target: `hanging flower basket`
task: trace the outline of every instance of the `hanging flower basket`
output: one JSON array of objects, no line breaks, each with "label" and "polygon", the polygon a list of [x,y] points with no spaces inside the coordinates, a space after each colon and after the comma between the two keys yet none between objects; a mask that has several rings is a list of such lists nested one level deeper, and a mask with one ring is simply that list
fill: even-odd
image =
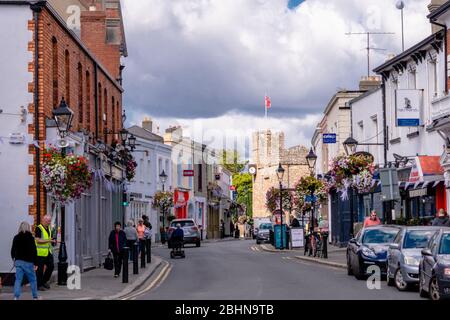
[{"label": "hanging flower basket", "polygon": [[41,172],[41,180],[46,190],[54,202],[58,204],[63,205],[80,198],[82,193],[89,189],[92,185],[93,178],[93,174],[90,172],[87,159],[85,157],[73,155],[68,155],[64,157],[61,154],[56,148],[49,148],[44,151],[43,156],[43,164]]},{"label": "hanging flower basket", "polygon": [[349,187],[353,188],[361,193],[367,193],[373,188],[373,175],[374,171],[373,158],[363,154],[355,154],[357,155],[343,156],[339,156],[333,159],[331,163],[330,178],[326,183],[326,188],[329,192],[332,189],[337,189],[337,191],[342,193],[341,197],[344,201],[347,197],[347,191]]},{"label": "hanging flower basket", "polygon": [[173,193],[168,191],[164,192],[160,191],[155,194],[153,201],[153,207],[156,208],[170,208],[174,206]]},{"label": "hanging flower basket", "polygon": [[137,163],[134,159],[133,155],[132,154],[128,149],[125,148],[119,151],[119,156],[121,160],[122,164],[125,168],[126,177],[127,181],[132,181],[134,178],[136,174]]},{"label": "hanging flower basket", "polygon": [[[280,190],[276,188],[272,187],[267,191],[266,196],[266,207],[270,212],[274,212],[276,210],[280,208]],[[288,190],[283,190],[282,194],[283,210],[287,210],[288,211],[292,209],[293,207],[293,202],[294,198],[291,192],[287,191]]]}]

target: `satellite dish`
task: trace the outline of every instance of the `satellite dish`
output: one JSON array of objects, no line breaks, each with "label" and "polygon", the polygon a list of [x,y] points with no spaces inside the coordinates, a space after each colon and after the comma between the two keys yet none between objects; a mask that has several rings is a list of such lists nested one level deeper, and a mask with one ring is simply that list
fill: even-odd
[{"label": "satellite dish", "polygon": [[65,139],[59,139],[57,142],[57,146],[60,148],[65,148],[69,146],[69,142]]}]

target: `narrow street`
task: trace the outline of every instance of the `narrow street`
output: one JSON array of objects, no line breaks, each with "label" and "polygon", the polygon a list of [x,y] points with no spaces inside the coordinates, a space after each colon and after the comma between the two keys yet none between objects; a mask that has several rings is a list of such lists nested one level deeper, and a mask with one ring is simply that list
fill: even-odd
[{"label": "narrow street", "polygon": [[170,251],[166,248],[155,248],[154,253],[170,261],[172,265],[172,269],[165,281],[151,291],[138,297],[137,300],[152,300],[156,299],[171,300],[181,299],[186,300],[218,300],[239,299],[253,300],[272,299],[279,300],[332,299],[347,300],[370,299],[420,299],[417,292],[400,292],[393,288],[387,287],[386,282],[382,281],[382,290],[368,290],[365,281],[358,281],[353,277],[347,276],[345,270],[302,261],[293,257],[300,253],[272,253],[261,250],[253,241],[247,240],[206,243],[202,243],[202,247],[186,247],[186,259],[170,259],[169,255]]}]

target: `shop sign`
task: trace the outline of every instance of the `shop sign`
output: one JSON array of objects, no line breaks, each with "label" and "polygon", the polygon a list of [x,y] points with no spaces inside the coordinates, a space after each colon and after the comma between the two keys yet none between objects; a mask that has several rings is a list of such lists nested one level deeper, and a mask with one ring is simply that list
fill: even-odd
[{"label": "shop sign", "polygon": [[184,170],[183,172],[183,176],[188,177],[193,177],[194,175],[194,170]]},{"label": "shop sign", "polygon": [[336,134],[334,133],[324,133],[323,136],[323,143],[326,144],[335,144],[336,142]]},{"label": "shop sign", "polygon": [[400,90],[396,90],[396,105],[397,127],[412,127],[420,125],[420,114],[422,107],[422,102],[423,90],[409,89],[404,89]]},{"label": "shop sign", "polygon": [[424,189],[412,190],[409,192],[409,197],[411,198],[416,197],[427,196],[427,188],[422,188]]}]

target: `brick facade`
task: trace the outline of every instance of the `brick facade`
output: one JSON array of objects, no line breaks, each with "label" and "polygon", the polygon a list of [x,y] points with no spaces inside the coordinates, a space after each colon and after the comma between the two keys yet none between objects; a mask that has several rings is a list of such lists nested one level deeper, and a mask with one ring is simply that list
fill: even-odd
[{"label": "brick facade", "polygon": [[[118,132],[121,128],[122,102],[122,88],[117,82],[86,48],[76,36],[71,33],[51,8],[44,6],[39,16],[38,34],[39,66],[39,98],[38,115],[40,136],[33,139],[39,140],[39,144],[42,148],[46,139],[46,119],[51,119],[53,109],[58,106],[63,97],[74,112],[72,131],[76,132],[83,131],[89,134],[93,143],[98,139],[109,144],[119,136],[103,134],[103,129]],[[36,215],[36,167],[32,164],[29,168],[29,173],[34,177],[33,184],[29,186],[29,194],[34,198],[34,202],[29,208],[30,215]],[[28,44],[28,49],[33,56],[33,60],[29,62],[28,71],[34,75],[34,40]],[[41,186],[41,215],[45,214],[46,208],[46,194]],[[30,18],[27,29],[34,33],[34,21]],[[30,134],[35,134],[34,122],[28,128]],[[35,147],[30,145],[29,154],[35,157]],[[34,92],[34,82],[29,82],[29,92]],[[98,104],[98,115],[96,120],[95,102],[97,97]],[[28,109],[30,113],[34,114],[34,105],[30,104]],[[95,89],[101,86],[103,94],[96,94]],[[106,116],[106,121],[102,120],[101,109]],[[97,73],[97,83],[94,82]]]}]

